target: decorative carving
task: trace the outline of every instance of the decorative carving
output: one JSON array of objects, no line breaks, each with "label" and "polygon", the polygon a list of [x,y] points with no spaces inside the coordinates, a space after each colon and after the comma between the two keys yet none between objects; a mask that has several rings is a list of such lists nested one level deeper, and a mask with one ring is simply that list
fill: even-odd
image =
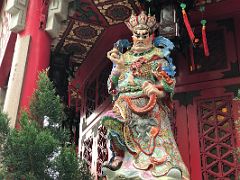
[{"label": "decorative carving", "polygon": [[109,18],[117,20],[122,21],[126,20],[131,14],[131,9],[130,9],[123,5],[116,5],[109,7],[106,12],[106,14]]},{"label": "decorative carving", "polygon": [[100,26],[94,25],[90,25],[86,23],[77,21],[75,21],[73,25],[72,30],[66,38],[66,40],[70,39],[68,40],[74,39],[76,41],[80,41],[80,40],[90,44],[94,44],[99,36],[103,32],[104,28]]},{"label": "decorative carving", "polygon": [[23,30],[25,26],[26,15],[28,3],[28,0],[9,0],[8,2],[7,0],[7,5],[5,11],[11,14],[11,18],[10,25],[9,27],[12,32],[16,32],[17,33]]},{"label": "decorative carving", "polygon": [[78,27],[74,29],[73,30],[74,34],[79,38],[86,39],[91,39],[97,36],[98,35],[97,32],[93,27],[89,26],[81,26],[83,27]]},{"label": "decorative carving", "polygon": [[82,62],[86,57],[88,53],[92,47],[96,42],[99,36],[100,36],[104,29],[103,27],[95,25],[90,25],[83,22],[79,22],[75,20],[71,28],[72,29],[69,33],[65,38],[63,46],[64,47],[63,50],[67,52],[72,54],[72,62],[74,62],[78,64],[81,64]]},{"label": "decorative carving", "polygon": [[90,137],[84,141],[84,151],[83,156],[86,161],[89,168],[89,169],[91,168],[92,160],[92,151],[93,139],[94,138]]},{"label": "decorative carving", "polygon": [[72,16],[80,21],[89,22],[87,23],[91,22],[91,23],[100,25],[104,23],[102,22],[101,21],[99,15],[97,12],[95,12],[94,8],[91,7],[92,3],[88,2],[84,2],[77,0],[78,1],[74,0],[76,1],[70,3],[69,5],[71,9],[74,9],[74,13],[70,13],[70,16]]},{"label": "decorative carving", "polygon": [[69,1],[73,1],[71,0],[52,0],[49,5],[48,13],[48,17],[47,21],[46,28],[45,30],[52,36],[50,37],[56,38],[61,30],[61,25],[63,21],[67,20],[68,12],[68,5]]},{"label": "decorative carving", "polygon": [[[131,9],[132,9],[131,5],[127,0],[121,1],[114,3],[111,2],[113,1],[107,1],[95,0],[94,2],[97,6],[97,7],[106,19],[110,26],[111,25],[118,24],[124,22],[131,14]],[[105,3],[102,3],[103,2]]]},{"label": "decorative carving", "polygon": [[199,131],[202,167],[202,171],[203,179],[237,179],[236,161],[235,152],[234,154],[235,142],[234,137],[232,132],[234,131],[231,111],[231,97],[221,97],[219,98],[206,99],[199,101],[198,106]]},{"label": "decorative carving", "polygon": [[98,128],[98,142],[97,140],[98,145],[97,149],[98,153],[97,166],[97,176],[100,177],[102,176],[102,166],[103,162],[107,161],[108,159],[107,142],[107,129],[103,126],[102,126]]}]

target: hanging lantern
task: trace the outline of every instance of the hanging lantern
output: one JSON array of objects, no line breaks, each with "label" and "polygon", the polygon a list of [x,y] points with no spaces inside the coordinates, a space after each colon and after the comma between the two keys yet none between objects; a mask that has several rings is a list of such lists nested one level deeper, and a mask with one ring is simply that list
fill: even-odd
[{"label": "hanging lantern", "polygon": [[204,5],[200,5],[199,9],[202,14],[202,18],[201,22],[202,26],[202,42],[204,51],[204,55],[207,56],[209,56],[209,50],[207,41],[206,30],[206,25],[207,21],[203,18],[204,16],[205,7]]},{"label": "hanging lantern", "polygon": [[204,52],[205,56],[209,56],[209,50],[207,41],[206,32],[206,20],[202,19],[204,20],[201,20],[202,28],[202,37]]},{"label": "hanging lantern", "polygon": [[194,44],[195,42],[195,36],[192,30],[188,17],[186,11],[185,12],[186,5],[185,3],[181,3],[180,5],[182,9],[183,20],[188,33],[189,37]]},{"label": "hanging lantern", "polygon": [[163,4],[161,8],[160,17],[159,29],[159,33],[160,35],[165,37],[172,38],[178,36],[179,36],[179,26],[177,22],[176,11],[174,3]]}]

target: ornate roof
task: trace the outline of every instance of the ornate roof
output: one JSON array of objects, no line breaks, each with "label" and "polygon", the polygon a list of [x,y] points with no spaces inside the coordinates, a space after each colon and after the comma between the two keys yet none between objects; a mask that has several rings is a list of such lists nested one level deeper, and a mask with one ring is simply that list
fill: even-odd
[{"label": "ornate roof", "polygon": [[109,28],[120,24],[124,22],[130,16],[132,11],[139,12],[140,10],[140,3],[136,0],[91,0],[93,1],[85,0],[78,1],[73,1],[69,3],[70,9],[68,19],[65,24],[62,28],[63,29],[59,35],[54,41],[52,45],[52,51],[57,52],[63,52],[61,53],[71,54],[72,62],[80,65],[86,58],[91,51],[94,46],[97,45],[98,41],[108,37],[103,37],[103,33]]}]

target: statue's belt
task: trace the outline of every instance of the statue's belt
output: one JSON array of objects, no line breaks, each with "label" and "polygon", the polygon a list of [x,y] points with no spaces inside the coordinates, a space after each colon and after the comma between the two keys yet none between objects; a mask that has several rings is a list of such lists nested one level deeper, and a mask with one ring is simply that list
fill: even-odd
[{"label": "statue's belt", "polygon": [[138,98],[148,97],[147,95],[135,96],[129,97],[131,96],[124,96],[120,97],[123,98],[126,102],[128,105],[128,106],[134,113],[139,114],[144,114],[149,112],[153,109],[156,104],[157,100],[157,96],[154,92],[154,94],[151,94],[149,98],[149,102],[144,106],[142,107],[138,107],[131,101],[134,99],[140,99]]}]

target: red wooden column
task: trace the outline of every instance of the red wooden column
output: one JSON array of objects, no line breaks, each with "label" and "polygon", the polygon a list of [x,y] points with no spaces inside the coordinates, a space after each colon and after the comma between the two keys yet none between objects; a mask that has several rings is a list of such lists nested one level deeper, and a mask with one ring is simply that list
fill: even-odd
[{"label": "red wooden column", "polygon": [[51,39],[47,32],[43,29],[39,28],[42,22],[43,5],[44,7],[43,0],[29,0],[28,8],[27,12],[25,29],[20,33],[20,36],[23,37],[29,35],[31,36],[30,44],[29,49],[26,67],[22,90],[20,104],[20,108],[24,108],[24,107],[28,108],[31,97],[33,93],[36,88],[36,82],[38,75],[39,71],[43,70],[49,66],[50,56],[50,51]]}]

